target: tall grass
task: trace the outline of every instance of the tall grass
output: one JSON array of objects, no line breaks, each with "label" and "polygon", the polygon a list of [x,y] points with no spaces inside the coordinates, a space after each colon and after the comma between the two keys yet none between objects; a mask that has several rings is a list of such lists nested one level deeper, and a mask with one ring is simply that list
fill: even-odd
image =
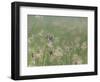
[{"label": "tall grass", "polygon": [[[28,62],[28,66],[42,66],[59,65],[65,65],[82,64],[86,64],[88,63],[87,53],[87,27],[87,21],[88,23],[87,17],[76,17],[52,16],[42,16],[32,15],[28,15]],[[52,40],[50,40],[49,42],[50,36]]]}]

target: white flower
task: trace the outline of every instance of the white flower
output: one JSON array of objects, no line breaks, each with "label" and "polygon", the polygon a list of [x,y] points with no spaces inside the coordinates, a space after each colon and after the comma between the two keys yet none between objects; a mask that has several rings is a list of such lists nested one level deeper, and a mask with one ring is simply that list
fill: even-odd
[{"label": "white flower", "polygon": [[72,58],[72,64],[82,64],[82,60],[81,57],[76,54],[74,54]]},{"label": "white flower", "polygon": [[63,56],[62,49],[59,47],[58,46],[56,50],[55,48],[54,55],[55,56],[61,56],[59,57]]},{"label": "white flower", "polygon": [[40,61],[42,59],[43,55],[43,50],[42,49],[37,51],[33,53],[32,54],[32,62],[34,65],[36,61]]},{"label": "white flower", "polygon": [[51,48],[53,47],[53,43],[52,42],[48,42],[47,45],[50,49]]},{"label": "white flower", "polygon": [[65,51],[69,52],[70,51],[70,47],[68,46],[66,46],[64,47]]}]

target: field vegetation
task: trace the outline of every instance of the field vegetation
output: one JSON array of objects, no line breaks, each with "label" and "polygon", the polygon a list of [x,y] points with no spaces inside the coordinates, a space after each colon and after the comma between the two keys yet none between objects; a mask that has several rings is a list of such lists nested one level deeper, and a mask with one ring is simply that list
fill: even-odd
[{"label": "field vegetation", "polygon": [[72,65],[87,64],[88,59],[87,52],[88,48],[87,47],[87,29],[88,29],[87,24],[87,17],[77,17],[59,16],[49,16],[33,15],[29,15],[27,16],[28,20],[28,54],[28,66],[43,66],[60,65]]}]

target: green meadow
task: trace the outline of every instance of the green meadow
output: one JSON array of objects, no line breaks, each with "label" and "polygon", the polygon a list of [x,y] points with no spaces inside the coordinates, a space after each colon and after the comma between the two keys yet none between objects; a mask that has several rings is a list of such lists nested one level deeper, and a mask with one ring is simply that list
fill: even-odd
[{"label": "green meadow", "polygon": [[28,56],[27,65],[31,67],[32,66],[45,66],[62,65],[72,65],[87,64],[88,62],[88,57],[87,52],[88,48],[87,45],[88,40],[87,36],[88,28],[88,21],[87,17],[79,17],[61,16],[53,16],[33,15],[29,15],[27,16],[28,30]]}]

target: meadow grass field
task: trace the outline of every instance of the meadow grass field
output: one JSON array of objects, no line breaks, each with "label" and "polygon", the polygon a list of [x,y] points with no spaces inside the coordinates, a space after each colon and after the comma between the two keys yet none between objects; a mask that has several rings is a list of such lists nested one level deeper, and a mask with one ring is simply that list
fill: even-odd
[{"label": "meadow grass field", "polygon": [[65,65],[73,65],[86,64],[88,63],[88,59],[87,50],[88,50],[87,45],[88,45],[87,43],[88,37],[87,39],[88,29],[88,24],[87,26],[88,21],[87,17],[79,17],[61,16],[51,16],[33,15],[29,15],[27,16],[28,30],[28,60],[27,65],[31,67],[32,66],[42,66]]}]

